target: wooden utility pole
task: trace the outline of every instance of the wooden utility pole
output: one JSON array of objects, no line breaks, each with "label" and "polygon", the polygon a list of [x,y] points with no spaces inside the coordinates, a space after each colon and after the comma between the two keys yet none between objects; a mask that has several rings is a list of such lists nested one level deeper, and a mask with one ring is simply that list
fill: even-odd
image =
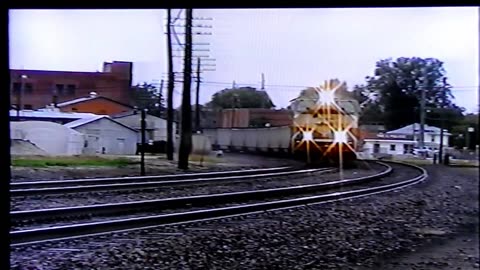
[{"label": "wooden utility pole", "polygon": [[146,138],[145,138],[146,120],[145,122],[146,116],[146,109],[142,108],[141,111],[141,176],[145,176],[145,144]]},{"label": "wooden utility pole", "polygon": [[[439,156],[439,160],[438,158],[439,164],[441,164],[443,163],[443,146],[444,128],[444,116],[442,115],[440,115],[440,129],[441,129],[440,133],[440,137]],[[445,76],[443,79],[443,91],[446,91],[447,85],[447,79]],[[441,108],[441,112],[443,115],[444,110],[445,98],[442,98]]]},{"label": "wooden utility pole", "polygon": [[191,115],[191,103],[190,93],[191,89],[192,51],[192,9],[186,9],[185,41],[185,50],[183,82],[182,105],[181,134],[181,138],[179,152],[178,169],[188,169],[188,162],[189,156],[191,149],[192,140]]},{"label": "wooden utility pole", "polygon": [[425,118],[426,108],[425,110],[426,97],[427,77],[426,71],[425,69],[423,76],[424,76],[424,80],[421,87],[421,91],[420,110],[420,138],[419,145],[422,152],[423,154],[424,146],[424,134]]},{"label": "wooden utility pole", "polygon": [[171,9],[167,9],[167,39],[168,61],[168,78],[167,101],[167,140],[166,151],[168,160],[173,160],[173,119],[174,115],[173,110],[173,102],[174,80],[173,62],[172,51],[171,26]]},{"label": "wooden utility pole", "polygon": [[200,131],[200,116],[199,99],[200,81],[200,63],[201,59],[199,58],[197,58],[197,62],[196,79],[196,102],[195,121],[195,130],[196,132]]},{"label": "wooden utility pole", "polygon": [[162,105],[163,91],[164,80],[161,80],[161,81],[159,89],[158,103],[159,117],[164,117],[164,113]]}]

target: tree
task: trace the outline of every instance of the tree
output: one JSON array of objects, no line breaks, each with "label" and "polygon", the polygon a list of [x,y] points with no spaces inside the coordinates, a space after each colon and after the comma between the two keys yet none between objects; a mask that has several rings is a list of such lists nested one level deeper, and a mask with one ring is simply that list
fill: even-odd
[{"label": "tree", "polygon": [[132,88],[132,96],[134,103],[134,105],[141,109],[142,108],[148,108],[148,113],[156,116],[163,117],[165,110],[165,101],[163,95],[158,88],[145,82],[142,84],[138,84]]},{"label": "tree", "polygon": [[225,89],[218,92],[213,95],[211,101],[205,105],[215,109],[242,108],[274,108],[275,106],[268,95],[265,91],[258,91],[254,88],[250,87],[239,87],[241,88],[229,89]]},{"label": "tree", "polygon": [[[441,61],[434,58],[427,58],[425,59],[416,57],[410,58],[401,57],[394,61],[387,59],[377,61],[373,77],[366,77],[366,85],[357,86],[358,90],[366,94],[372,94],[375,98],[368,108],[370,117],[376,115],[380,115],[387,129],[396,129],[418,120],[417,115],[419,115],[421,92],[425,90],[426,102],[427,107],[439,108],[442,106],[453,115],[461,114],[463,109],[455,105],[452,100],[451,87],[448,83],[444,84],[447,80],[445,76],[446,72]],[[426,119],[427,124],[439,124],[432,120]]]},{"label": "tree", "polygon": [[453,127],[449,130],[452,134],[451,141],[451,145],[456,147],[461,148],[465,147],[467,142],[466,138],[469,127],[474,129],[474,132],[469,133],[468,136],[470,136],[469,141],[469,145],[467,146],[471,149],[474,149],[475,145],[480,145],[480,143],[478,113],[476,114],[467,114],[459,121],[454,122]]}]

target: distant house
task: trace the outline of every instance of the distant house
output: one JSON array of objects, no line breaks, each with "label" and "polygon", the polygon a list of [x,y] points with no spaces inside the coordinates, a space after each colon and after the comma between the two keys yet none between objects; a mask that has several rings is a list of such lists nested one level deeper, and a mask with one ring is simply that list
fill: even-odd
[{"label": "distant house", "polygon": [[364,142],[363,149],[363,153],[367,155],[368,158],[374,157],[381,154],[396,155],[401,155],[408,154],[412,153],[414,147],[416,143],[411,135],[396,134],[376,133],[366,133],[363,138]]},{"label": "distant house", "polygon": [[[85,139],[83,134],[63,125],[57,123],[41,121],[24,121],[20,122],[10,122],[11,140],[20,140],[32,143],[46,153],[52,155],[79,155],[83,153],[84,143]],[[23,153],[27,155],[31,153]]]},{"label": "distant house", "polygon": [[[440,139],[441,129],[437,127],[431,126],[424,124],[424,144],[428,149],[433,150],[438,150],[440,145]],[[419,142],[420,140],[420,124],[415,123],[410,125],[403,127],[399,129],[386,132],[386,134],[392,134],[411,135],[414,141]],[[444,129],[443,140],[443,145],[448,147],[449,143],[449,139],[452,134],[447,131],[449,130]]]},{"label": "distant house", "polygon": [[75,130],[85,135],[86,139],[85,143],[84,154],[101,154],[124,155],[131,155],[136,153],[136,145],[138,137],[138,133],[136,130],[114,120],[107,116],[101,116],[103,115],[90,118],[81,119],[65,124],[64,126]]},{"label": "distant house", "polygon": [[97,95],[96,93],[92,92],[88,97],[84,97],[56,104],[60,111],[65,112],[75,112],[92,113],[102,115],[112,115],[121,113],[129,111],[133,109],[130,105],[122,103],[107,97]]},{"label": "distant house", "polygon": [[[419,132],[420,128],[420,124],[416,123],[398,129],[386,132],[365,132],[363,135],[364,142],[363,153],[371,157],[379,154],[400,155],[413,153],[413,149],[418,146],[420,136]],[[440,128],[426,125],[424,127],[425,132],[424,135],[424,144],[427,150],[439,150],[440,146]],[[452,135],[446,130],[444,130],[444,134],[443,143],[444,147],[448,147],[449,137]]]},{"label": "distant house", "polygon": [[[146,117],[146,141],[167,141],[167,120],[153,115],[147,114]],[[111,117],[116,121],[138,131],[139,133],[138,142],[142,141],[141,140],[141,116],[139,112],[133,111],[128,112],[115,115]],[[173,125],[174,141],[175,144],[176,138],[175,134],[177,129],[177,125],[174,121]]]}]

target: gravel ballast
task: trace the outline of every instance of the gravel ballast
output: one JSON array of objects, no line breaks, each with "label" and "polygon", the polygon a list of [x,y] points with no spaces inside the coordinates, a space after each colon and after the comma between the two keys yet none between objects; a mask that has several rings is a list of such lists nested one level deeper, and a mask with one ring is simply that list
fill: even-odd
[{"label": "gravel ballast", "polygon": [[[478,226],[478,169],[452,168],[440,166],[426,166],[431,177],[424,183],[401,190],[348,201],[324,204],[245,217],[239,220],[213,221],[207,224],[191,224],[186,226],[159,228],[106,235],[25,247],[12,248],[11,259],[12,269],[376,269],[386,269],[382,265],[396,265],[388,260],[396,254],[407,254],[418,249],[420,244],[443,237],[452,237],[466,226]],[[476,257],[470,258],[464,265],[473,269],[478,262],[478,252]],[[401,269],[427,269],[418,263]],[[455,261],[449,261],[450,267],[444,269],[457,269]]]},{"label": "gravel ballast", "polygon": [[[315,172],[291,176],[274,177],[253,179],[248,179],[239,181],[223,182],[217,182],[201,184],[177,185],[169,187],[165,186],[157,188],[144,189],[140,190],[136,189],[117,191],[100,191],[64,194],[46,195],[20,196],[11,198],[11,211],[18,211],[62,207],[66,207],[123,202],[190,196],[256,190],[322,183],[338,180],[340,176],[338,172]],[[344,170],[342,174],[342,179],[347,179],[372,175],[385,170],[385,167],[377,164],[371,164],[369,169],[354,169]]]}]

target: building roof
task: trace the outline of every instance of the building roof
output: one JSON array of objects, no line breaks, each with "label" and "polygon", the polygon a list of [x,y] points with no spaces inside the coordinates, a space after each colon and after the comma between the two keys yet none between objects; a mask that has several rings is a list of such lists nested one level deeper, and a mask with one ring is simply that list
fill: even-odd
[{"label": "building roof", "polygon": [[103,99],[119,104],[123,106],[128,107],[133,109],[133,107],[127,104],[122,103],[118,101],[103,96],[99,96],[95,94],[93,95],[88,96],[90,97],[85,97],[79,98],[72,100],[60,103],[57,104],[57,107],[63,107],[67,106],[84,102],[96,99]]},{"label": "building roof", "polygon": [[[416,123],[398,129],[386,132],[388,134],[409,134],[411,135],[420,131],[420,124]],[[439,135],[441,131],[441,129],[437,127],[431,126],[425,124],[424,127],[425,133],[429,133],[437,135]],[[451,135],[448,131],[449,130],[444,129],[444,135],[448,136]]]},{"label": "building roof", "polygon": [[107,119],[117,124],[134,131],[137,132],[139,132],[137,130],[130,127],[112,119],[109,116],[105,115],[96,115],[96,116],[89,118],[85,118],[76,120],[66,124],[63,125],[70,128],[76,128],[84,125],[90,123],[97,121],[101,119]]},{"label": "building roof", "polygon": [[[41,109],[39,110],[21,110],[19,114],[20,117],[37,118],[49,118],[72,119],[77,119],[88,118],[93,117],[98,115],[91,113],[63,112],[45,109]],[[15,110],[10,110],[10,117],[16,117],[17,115],[17,111]]]}]

